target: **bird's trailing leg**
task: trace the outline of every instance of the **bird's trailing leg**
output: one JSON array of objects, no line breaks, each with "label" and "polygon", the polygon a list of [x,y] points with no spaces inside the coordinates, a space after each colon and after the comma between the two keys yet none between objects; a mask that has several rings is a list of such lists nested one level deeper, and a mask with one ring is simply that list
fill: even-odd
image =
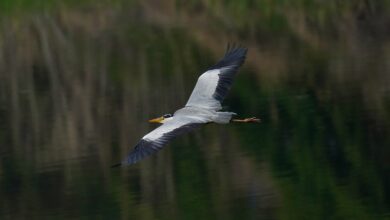
[{"label": "bird's trailing leg", "polygon": [[235,122],[250,123],[260,123],[261,121],[261,120],[255,117],[250,117],[252,118],[238,119],[233,119],[230,121]]}]

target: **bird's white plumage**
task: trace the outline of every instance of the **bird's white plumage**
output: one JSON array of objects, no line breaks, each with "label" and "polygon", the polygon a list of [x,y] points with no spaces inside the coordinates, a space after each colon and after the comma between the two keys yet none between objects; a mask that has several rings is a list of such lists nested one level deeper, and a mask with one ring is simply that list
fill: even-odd
[{"label": "bird's white plumage", "polygon": [[244,61],[247,52],[247,48],[235,47],[228,47],[227,51],[222,59],[199,77],[194,89],[185,107],[180,109],[175,112],[173,117],[165,118],[164,124],[145,135],[128,155],[125,160],[115,166],[129,164],[133,164],[142,159],[162,149],[164,145],[177,136],[190,131],[202,124],[211,122],[223,124],[229,123],[232,117],[236,113],[230,112],[219,112],[222,108],[221,103],[230,89],[235,75],[238,69]]},{"label": "bird's white plumage", "polygon": [[214,98],[213,95],[215,93],[218,83],[219,79],[220,69],[215,69],[204,72],[200,77],[199,77],[194,89],[186,105],[186,107],[196,106],[197,107],[208,109],[219,110],[221,109],[221,105],[219,101]]},{"label": "bird's white plumage", "polygon": [[142,138],[142,139],[150,141],[157,141],[162,138],[165,134],[167,134],[188,124],[201,123],[205,120],[196,119],[195,117],[182,117],[178,116],[176,117],[172,117],[172,119],[166,122],[149,133]]}]

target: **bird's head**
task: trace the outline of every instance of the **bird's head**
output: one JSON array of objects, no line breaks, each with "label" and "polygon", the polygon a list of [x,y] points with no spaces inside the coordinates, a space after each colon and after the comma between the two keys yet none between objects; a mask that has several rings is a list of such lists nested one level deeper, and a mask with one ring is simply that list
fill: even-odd
[{"label": "bird's head", "polygon": [[150,123],[162,123],[162,124],[172,119],[172,114],[166,114],[160,117],[149,120]]}]

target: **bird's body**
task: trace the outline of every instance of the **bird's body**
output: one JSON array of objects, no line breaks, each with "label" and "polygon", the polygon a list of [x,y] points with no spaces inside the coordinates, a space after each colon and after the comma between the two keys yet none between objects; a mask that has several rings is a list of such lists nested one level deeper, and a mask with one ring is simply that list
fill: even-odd
[{"label": "bird's body", "polygon": [[221,103],[229,91],[236,73],[238,69],[244,62],[247,50],[246,48],[240,48],[228,47],[226,54],[217,64],[213,66],[199,77],[194,89],[185,107],[177,110],[173,115],[167,114],[158,118],[150,120],[150,122],[157,122],[163,124],[143,137],[135,147],[133,151],[129,153],[125,160],[115,166],[134,164],[145,157],[158,151],[168,142],[175,137],[191,130],[203,124],[211,123],[226,124],[232,121],[241,122],[259,122],[259,119],[254,118],[250,118],[242,120],[233,120],[232,117],[237,114],[230,112],[223,112]]},{"label": "bird's body", "polygon": [[229,123],[231,119],[236,113],[230,112],[222,112],[211,109],[202,108],[195,106],[187,106],[178,110],[174,113],[173,118],[178,117],[188,117],[193,119],[194,120],[202,121],[204,123],[208,123],[212,122],[220,124],[225,124]]}]

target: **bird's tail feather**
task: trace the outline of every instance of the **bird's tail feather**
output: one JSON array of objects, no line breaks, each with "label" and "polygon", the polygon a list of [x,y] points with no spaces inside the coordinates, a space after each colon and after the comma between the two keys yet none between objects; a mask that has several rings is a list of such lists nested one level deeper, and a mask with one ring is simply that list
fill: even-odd
[{"label": "bird's tail feather", "polygon": [[226,124],[230,122],[231,118],[235,115],[237,114],[233,112],[217,112],[217,113],[214,117],[214,119],[213,119],[215,123],[224,124]]}]

